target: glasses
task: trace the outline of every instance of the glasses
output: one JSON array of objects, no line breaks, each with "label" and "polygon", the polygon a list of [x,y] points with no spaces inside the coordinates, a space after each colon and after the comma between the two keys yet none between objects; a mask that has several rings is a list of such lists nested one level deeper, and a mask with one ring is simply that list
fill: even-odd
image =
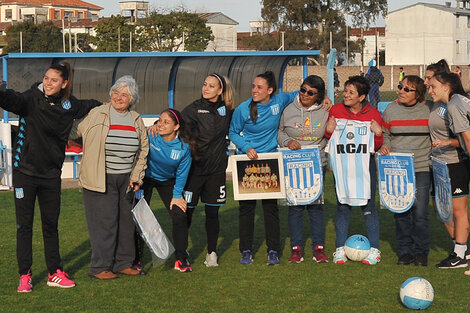
[{"label": "glasses", "polygon": [[307,93],[306,94],[311,97],[317,94],[317,93],[310,90],[308,90],[303,87],[301,87],[300,90],[301,93],[303,94]]},{"label": "glasses", "polygon": [[410,89],[407,87],[403,87],[402,85],[398,85],[398,89],[400,90],[404,89],[403,90],[408,93],[409,92],[414,92],[417,90],[415,89]]}]

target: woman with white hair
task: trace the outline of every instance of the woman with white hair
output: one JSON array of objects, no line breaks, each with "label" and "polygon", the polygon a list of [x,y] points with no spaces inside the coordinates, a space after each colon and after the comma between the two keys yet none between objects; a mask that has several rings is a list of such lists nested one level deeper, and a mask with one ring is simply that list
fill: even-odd
[{"label": "woman with white hair", "polygon": [[145,172],[148,149],[148,140],[144,124],[139,114],[131,109],[138,100],[138,87],[135,80],[130,76],[122,76],[111,88],[110,93],[111,103],[107,103],[91,111],[85,119],[78,124],[76,137],[83,137],[83,155],[79,178],[80,184],[83,188],[83,194],[85,211],[92,251],[89,276],[99,279],[113,279],[119,276],[115,273],[127,275],[139,275],[140,271],[132,266],[135,254],[134,241],[135,225],[133,221],[131,212],[132,206],[133,192],[137,191],[142,183]]}]

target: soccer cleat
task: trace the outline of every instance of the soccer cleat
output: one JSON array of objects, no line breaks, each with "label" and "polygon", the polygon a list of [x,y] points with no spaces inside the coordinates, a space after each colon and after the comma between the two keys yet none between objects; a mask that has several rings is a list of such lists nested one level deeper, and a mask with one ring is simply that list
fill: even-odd
[{"label": "soccer cleat", "polygon": [[246,265],[252,264],[253,260],[253,258],[251,250],[244,250],[242,253],[242,257],[239,264]]},{"label": "soccer cleat", "polygon": [[217,255],[215,251],[214,251],[209,254],[206,254],[206,258],[204,262],[204,263],[206,266],[207,267],[217,267],[218,265],[217,261],[218,261]]},{"label": "soccer cleat", "polygon": [[415,259],[414,264],[417,266],[427,266],[428,264],[428,259],[427,255],[422,253],[419,253],[415,255]]},{"label": "soccer cleat", "polygon": [[362,262],[364,264],[371,265],[375,265],[379,262],[381,261],[381,253],[378,249],[371,247],[370,251],[368,255]]},{"label": "soccer cleat", "polygon": [[278,256],[278,252],[274,250],[270,250],[268,253],[268,258],[267,265],[276,265],[280,264],[279,258]]},{"label": "soccer cleat", "polygon": [[328,258],[325,253],[324,250],[324,246],[322,245],[316,245],[313,254],[313,260],[317,262],[318,263],[324,263],[328,262]]},{"label": "soccer cleat", "polygon": [[304,260],[303,255],[304,254],[300,246],[297,245],[297,246],[292,247],[292,250],[291,255],[288,261],[290,263],[300,263]]},{"label": "soccer cleat", "polygon": [[344,247],[345,246],[336,248],[336,250],[333,254],[334,259],[333,260],[334,263],[337,264],[343,264],[347,262],[347,258],[345,254],[345,250]]},{"label": "soccer cleat", "polygon": [[192,268],[188,260],[187,259],[185,260],[176,260],[175,262],[174,269],[179,271],[182,272],[192,272]]},{"label": "soccer cleat", "polygon": [[20,276],[19,286],[18,287],[17,291],[19,292],[28,293],[32,291],[32,281],[31,274],[30,270],[27,274],[23,275]]},{"label": "soccer cleat", "polygon": [[436,267],[443,269],[460,268],[466,267],[468,266],[467,261],[464,257],[463,259],[459,257],[458,257],[456,253],[452,252],[448,257],[436,265]]},{"label": "soccer cleat", "polygon": [[48,274],[48,280],[47,285],[50,286],[64,288],[71,288],[75,286],[75,283],[70,279],[69,278],[68,274],[63,271],[59,269],[57,269],[56,273],[52,274],[53,275]]}]

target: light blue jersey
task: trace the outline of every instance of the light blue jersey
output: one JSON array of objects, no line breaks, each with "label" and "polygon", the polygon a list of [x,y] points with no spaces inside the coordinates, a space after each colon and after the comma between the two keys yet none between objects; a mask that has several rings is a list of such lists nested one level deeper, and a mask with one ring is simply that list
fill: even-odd
[{"label": "light blue jersey", "polygon": [[235,110],[232,119],[229,132],[229,139],[237,146],[238,154],[245,154],[249,148],[253,148],[258,153],[276,152],[278,145],[277,141],[278,127],[282,112],[294,99],[298,91],[290,93],[282,93],[275,95],[265,104],[257,104],[258,117],[255,124],[250,118],[250,108],[251,98],[240,104]]},{"label": "light blue jersey", "polygon": [[147,157],[147,163],[146,176],[158,181],[166,181],[173,178],[177,178],[173,190],[173,198],[181,198],[188,175],[192,161],[190,148],[188,144],[183,142],[178,138],[167,143],[159,134],[156,136],[149,135],[149,153]]},{"label": "light blue jersey", "polygon": [[374,153],[374,147],[373,134],[370,129],[370,122],[364,122],[352,120],[340,119],[336,119],[337,126],[330,139],[327,149],[330,160],[330,165],[333,170],[336,183],[336,190],[339,202],[353,206],[359,206],[366,205],[369,198],[371,198],[369,165],[370,157],[370,153]]}]

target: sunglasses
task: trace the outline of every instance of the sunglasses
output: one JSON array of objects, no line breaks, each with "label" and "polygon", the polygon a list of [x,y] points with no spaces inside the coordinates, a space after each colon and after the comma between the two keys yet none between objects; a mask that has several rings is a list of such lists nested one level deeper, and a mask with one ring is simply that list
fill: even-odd
[{"label": "sunglasses", "polygon": [[306,93],[307,95],[312,97],[313,96],[317,94],[317,93],[314,92],[310,90],[306,91],[308,90],[303,87],[301,87],[300,90],[301,93],[304,94]]},{"label": "sunglasses", "polygon": [[407,87],[403,87],[402,85],[398,85],[398,89],[400,90],[404,89],[403,90],[408,93],[409,92],[414,92],[417,90],[415,89],[410,89]]}]

